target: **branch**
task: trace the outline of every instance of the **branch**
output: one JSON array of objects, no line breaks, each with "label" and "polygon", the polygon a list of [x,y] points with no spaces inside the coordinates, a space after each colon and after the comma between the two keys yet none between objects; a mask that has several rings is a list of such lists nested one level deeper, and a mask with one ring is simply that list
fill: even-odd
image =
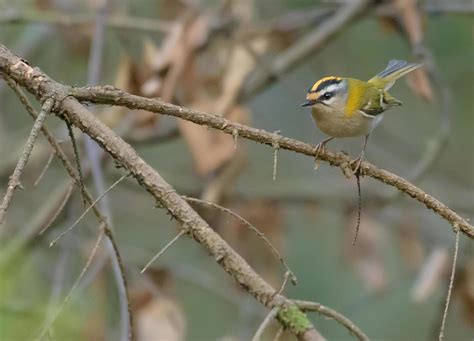
[{"label": "branch", "polygon": [[269,313],[261,324],[257,330],[257,331],[252,339],[252,341],[260,341],[265,330],[268,326],[276,317],[278,313],[278,308],[274,307]]},{"label": "branch", "polygon": [[[7,74],[20,84],[26,87],[29,91],[41,100],[51,94],[70,95],[81,101],[86,101],[98,104],[105,104],[123,106],[133,109],[141,109],[157,113],[177,117],[201,125],[205,125],[222,131],[228,134],[237,134],[241,137],[272,146],[277,143],[281,148],[314,157],[316,155],[314,146],[303,142],[234,122],[218,115],[213,115],[163,102],[157,99],[151,99],[129,94],[123,91],[110,86],[94,87],[70,88],[54,81],[37,68],[33,69],[18,57],[14,55],[4,46],[0,44],[0,71]],[[362,162],[360,169],[361,174],[371,177],[395,188],[419,201],[450,223],[455,231],[459,229],[470,238],[474,239],[474,227],[458,214],[441,202],[403,178],[388,171],[379,168],[367,162]],[[351,161],[349,157],[342,153],[334,153],[326,150],[319,153],[318,157],[333,166],[343,167]],[[65,98],[60,108],[72,111],[89,112],[70,98]],[[94,129],[91,125],[97,124],[97,120],[87,119],[88,126],[80,129],[90,132]],[[126,145],[128,150],[130,146],[120,139],[120,142]],[[114,133],[110,138],[119,139]],[[97,141],[105,147],[104,141]],[[98,129],[96,133],[105,133]],[[112,152],[106,148],[109,153]]]},{"label": "branch", "polygon": [[97,239],[87,260],[86,263],[69,291],[59,306],[54,313],[47,317],[38,333],[38,337],[35,337],[35,341],[39,341],[44,339],[46,334],[48,333],[55,321],[71,298],[74,292],[89,268],[96,253],[103,239],[105,232],[104,228],[105,224],[101,224],[99,228],[99,233]]},{"label": "branch", "polygon": [[[105,104],[123,106],[133,109],[141,109],[165,115],[177,117],[201,125],[205,125],[222,131],[228,134],[237,134],[241,137],[271,146],[278,144],[280,148],[288,150],[309,156],[316,157],[315,146],[300,141],[230,121],[226,118],[163,102],[157,99],[151,99],[129,94],[121,90],[108,86],[103,87],[93,87],[73,88],[69,90],[71,95],[81,101],[86,101],[98,104]],[[417,200],[436,213],[451,224],[454,230],[458,228],[469,237],[474,239],[474,227],[466,220],[447,206],[405,179],[388,171],[364,161],[361,165],[360,170],[361,175],[369,176],[388,185],[393,187]],[[344,167],[352,161],[348,156],[342,153],[336,153],[325,150],[318,154],[319,159],[328,162],[331,166]],[[68,91],[63,85],[53,83],[62,90]],[[22,75],[18,75],[20,80]]]},{"label": "branch", "polygon": [[222,206],[214,203],[199,199],[186,196],[182,196],[187,202],[191,202],[210,207],[233,216],[235,218],[245,226],[255,233],[267,246],[270,250],[281,263],[285,268],[288,275],[284,278],[290,278],[293,285],[297,285],[297,278],[287,263],[283,258],[275,247],[270,241],[257,227],[252,224],[247,220],[238,214],[233,211]]},{"label": "branch", "polygon": [[32,151],[37,138],[39,132],[48,114],[51,110],[54,103],[52,99],[47,99],[43,105],[40,113],[36,119],[34,124],[29,135],[19,160],[15,168],[13,173],[10,178],[7,189],[2,202],[0,206],[0,225],[3,223],[6,213],[13,198],[14,191],[20,184],[20,177]]},{"label": "branch", "polygon": [[[88,72],[87,80],[89,84],[94,85],[99,84],[100,76],[102,71],[105,35],[105,25],[107,14],[111,1],[107,0],[103,0],[98,8],[95,20],[93,34],[89,53]],[[96,193],[100,195],[103,199],[99,204],[99,208],[103,212],[109,227],[108,233],[112,236],[113,223],[109,199],[106,195],[105,182],[101,164],[102,150],[87,135],[84,139],[85,152],[91,167],[91,173]],[[127,296],[126,290],[121,279],[123,272],[117,258],[114,257],[114,250],[117,247],[112,243],[107,243],[107,250],[110,255],[112,268],[119,295],[121,336],[122,341],[129,339],[133,340],[132,319]],[[76,147],[74,150],[78,165],[80,164],[79,155]],[[75,140],[73,134],[71,134],[73,145]]]},{"label": "branch", "polygon": [[60,118],[68,120],[92,138],[108,152],[119,164],[132,173],[133,177],[154,197],[158,204],[165,208],[195,240],[207,249],[224,270],[261,303],[269,308],[280,306],[280,312],[277,317],[281,324],[302,340],[316,340],[319,334],[307,317],[292,301],[279,294],[251,268],[249,264],[222,239],[159,174],[138,155],[135,150],[101,122],[74,98],[68,96],[68,88],[52,80],[37,68],[33,68],[12,53],[4,46],[0,44],[0,72],[9,76],[26,88],[41,101],[50,96],[56,97],[57,105],[53,110]]},{"label": "branch", "polygon": [[456,266],[458,254],[459,244],[459,230],[456,234],[454,253],[452,269],[449,283],[447,296],[442,320],[439,335],[439,340],[442,341],[444,340],[444,334],[446,321],[452,292],[454,283]]},{"label": "branch", "polygon": [[368,341],[369,339],[365,333],[361,330],[349,319],[338,312],[334,310],[319,303],[307,301],[294,300],[297,306],[304,311],[315,311],[332,319],[338,322],[349,330],[349,332],[355,336],[362,341]]},{"label": "branch", "polygon": [[[70,15],[55,11],[21,11],[12,10],[4,12],[0,17],[0,23],[21,23],[26,22],[43,23],[69,27],[74,26],[92,25],[95,21],[95,17],[91,15]],[[168,32],[171,28],[173,23],[159,20],[133,16],[109,16],[106,20],[105,24],[109,27],[117,29],[123,29],[156,32]]]},{"label": "branch", "polygon": [[74,227],[78,225],[87,214],[89,211],[95,207],[97,203],[122,181],[129,175],[125,174],[116,181],[97,197],[83,212],[74,222],[74,223],[65,230],[61,232],[58,236],[51,241],[49,245],[50,247],[54,246],[57,242],[67,234],[72,231]]}]

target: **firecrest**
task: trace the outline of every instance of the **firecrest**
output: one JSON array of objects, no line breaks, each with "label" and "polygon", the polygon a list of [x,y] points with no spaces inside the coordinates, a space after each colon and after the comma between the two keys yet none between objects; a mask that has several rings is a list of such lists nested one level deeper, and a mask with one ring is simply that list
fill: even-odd
[{"label": "firecrest", "polygon": [[353,172],[357,172],[363,159],[369,136],[375,127],[381,122],[384,112],[394,106],[399,106],[403,103],[387,92],[398,78],[420,67],[422,65],[399,60],[391,60],[385,69],[368,81],[362,81],[357,79],[331,76],[320,79],[308,90],[305,101],[301,106],[311,106],[313,119],[320,130],[331,137],[320,142],[316,147],[316,158],[324,148],[326,143],[335,138],[365,136],[364,146],[359,156],[353,161],[357,163]]}]

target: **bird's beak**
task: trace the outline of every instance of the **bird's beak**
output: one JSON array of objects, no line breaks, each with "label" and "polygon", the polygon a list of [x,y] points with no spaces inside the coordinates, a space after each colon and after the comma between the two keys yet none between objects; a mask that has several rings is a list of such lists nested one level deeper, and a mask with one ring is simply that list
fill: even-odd
[{"label": "bird's beak", "polygon": [[317,101],[313,100],[305,100],[301,105],[301,107],[311,106],[317,103]]}]

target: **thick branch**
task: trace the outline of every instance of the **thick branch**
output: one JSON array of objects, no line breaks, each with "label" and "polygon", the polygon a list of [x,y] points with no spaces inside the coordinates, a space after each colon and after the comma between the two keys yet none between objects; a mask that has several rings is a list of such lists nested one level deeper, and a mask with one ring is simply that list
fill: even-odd
[{"label": "thick branch", "polygon": [[60,116],[63,116],[102,146],[118,163],[131,172],[138,182],[183,226],[194,239],[204,246],[227,273],[260,302],[268,307],[282,306],[282,311],[289,311],[293,314],[279,314],[279,321],[302,340],[314,340],[316,335],[314,327],[304,313],[300,311],[292,301],[279,294],[252,269],[241,256],[237,253],[220,237],[156,171],[142,159],[138,155],[135,150],[118,136],[109,128],[102,123],[74,98],[66,97],[68,89],[62,85],[53,81],[38,69],[34,69],[25,62],[13,54],[4,46],[0,45],[0,72],[7,74],[34,95],[41,101],[51,97],[55,98],[57,106],[52,110]]}]

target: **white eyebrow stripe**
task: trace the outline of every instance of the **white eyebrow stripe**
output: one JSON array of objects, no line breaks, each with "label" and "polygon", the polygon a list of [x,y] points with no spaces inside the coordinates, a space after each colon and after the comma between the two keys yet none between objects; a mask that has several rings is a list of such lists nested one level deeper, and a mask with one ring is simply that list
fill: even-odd
[{"label": "white eyebrow stripe", "polygon": [[330,85],[326,88],[321,91],[321,93],[332,92],[341,88],[340,84],[332,84]]}]

